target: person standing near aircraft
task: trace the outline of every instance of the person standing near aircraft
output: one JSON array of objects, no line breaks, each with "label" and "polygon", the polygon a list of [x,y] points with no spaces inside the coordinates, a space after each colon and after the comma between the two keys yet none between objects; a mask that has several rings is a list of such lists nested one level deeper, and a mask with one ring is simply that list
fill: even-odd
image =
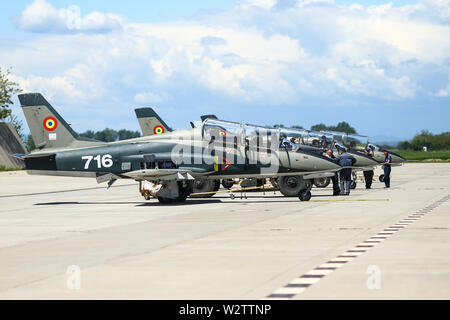
[{"label": "person standing near aircraft", "polygon": [[385,188],[390,188],[390,180],[391,166],[392,158],[389,154],[388,151],[384,151],[385,158],[384,165],[384,178]]},{"label": "person standing near aircraft", "polygon": [[[365,183],[366,189],[371,189],[372,182],[374,174],[374,171],[372,170],[365,170],[367,171],[363,171]],[[369,157],[373,157],[372,156],[370,152],[370,149],[366,149],[365,151],[365,155]]]},{"label": "person standing near aircraft", "polygon": [[[338,180],[338,174],[339,173],[335,172],[334,176],[331,177],[331,179],[333,186],[333,196],[336,196],[340,194],[340,190]],[[334,159],[337,158],[333,155],[333,151],[330,149],[328,149],[326,153],[327,155],[330,159]]]},{"label": "person standing near aircraft", "polygon": [[356,162],[356,160],[353,156],[348,153],[347,153],[345,148],[341,147],[339,150],[340,154],[339,156],[335,158],[335,162],[344,167],[340,172],[340,195],[349,195],[350,193],[351,178],[352,170],[351,166]]}]

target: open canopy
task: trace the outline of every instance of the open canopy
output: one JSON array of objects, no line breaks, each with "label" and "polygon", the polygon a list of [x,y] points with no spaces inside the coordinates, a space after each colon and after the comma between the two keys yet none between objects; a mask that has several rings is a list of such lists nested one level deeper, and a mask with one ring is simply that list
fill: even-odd
[{"label": "open canopy", "polygon": [[334,141],[347,148],[362,151],[366,149],[369,143],[369,139],[368,136],[366,136],[355,134],[350,134],[342,132],[328,131],[323,131],[324,134],[329,134],[333,136]]},{"label": "open canopy", "polygon": [[298,145],[298,144],[303,145],[326,149],[331,148],[334,142],[332,134],[314,131],[304,129],[280,128],[281,134],[283,136],[292,142]]},{"label": "open canopy", "polygon": [[251,148],[265,148],[274,149],[278,147],[280,139],[280,131],[277,129],[260,126],[239,123],[208,118],[202,123],[202,138],[210,142],[214,141],[241,146],[248,146]]}]

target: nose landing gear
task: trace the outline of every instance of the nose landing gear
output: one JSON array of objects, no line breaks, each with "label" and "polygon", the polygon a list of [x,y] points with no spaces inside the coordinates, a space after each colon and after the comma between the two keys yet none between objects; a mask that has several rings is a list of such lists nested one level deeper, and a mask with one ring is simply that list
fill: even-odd
[{"label": "nose landing gear", "polygon": [[306,189],[302,189],[299,193],[298,198],[299,196],[300,201],[309,201],[311,198],[311,191],[313,184],[310,179],[305,181],[307,186],[307,188]]}]

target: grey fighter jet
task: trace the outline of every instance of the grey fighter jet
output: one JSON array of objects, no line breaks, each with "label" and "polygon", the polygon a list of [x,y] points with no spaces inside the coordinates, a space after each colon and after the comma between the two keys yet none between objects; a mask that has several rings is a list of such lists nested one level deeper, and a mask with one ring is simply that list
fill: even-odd
[{"label": "grey fighter jet", "polygon": [[304,177],[302,187],[298,195],[301,200],[309,200],[311,196],[308,184],[309,175],[339,170],[340,166],[327,158],[314,153],[300,150],[282,150],[278,149],[280,138],[279,131],[265,128],[245,125],[239,123],[207,119],[200,127],[187,130],[178,130],[162,134],[106,143],[91,140],[81,139],[64,120],[39,93],[29,93],[18,96],[37,149],[28,154],[16,155],[25,161],[27,172],[31,174],[89,177],[95,177],[98,182],[108,182],[108,186],[118,179],[133,179],[137,181],[149,181],[158,186],[156,196],[161,203],[184,202],[192,189],[192,182],[197,178],[218,179],[225,178],[290,176],[294,175]]}]

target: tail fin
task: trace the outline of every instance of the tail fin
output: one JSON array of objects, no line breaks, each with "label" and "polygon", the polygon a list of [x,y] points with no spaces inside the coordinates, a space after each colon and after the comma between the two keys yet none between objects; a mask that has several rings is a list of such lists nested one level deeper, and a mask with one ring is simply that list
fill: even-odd
[{"label": "tail fin", "polygon": [[149,107],[141,108],[134,109],[139,122],[142,132],[144,136],[148,136],[156,134],[160,134],[173,131],[159,116],[153,109]]},{"label": "tail fin", "polygon": [[18,95],[25,117],[35,144],[38,149],[57,148],[62,148],[76,145],[98,143],[94,141],[87,141],[81,142],[77,134],[70,126],[56,111],[40,93],[28,93]]},{"label": "tail fin", "polygon": [[213,114],[209,114],[207,115],[203,115],[201,116],[201,120],[203,121],[209,118],[211,119],[218,120],[217,116]]}]

